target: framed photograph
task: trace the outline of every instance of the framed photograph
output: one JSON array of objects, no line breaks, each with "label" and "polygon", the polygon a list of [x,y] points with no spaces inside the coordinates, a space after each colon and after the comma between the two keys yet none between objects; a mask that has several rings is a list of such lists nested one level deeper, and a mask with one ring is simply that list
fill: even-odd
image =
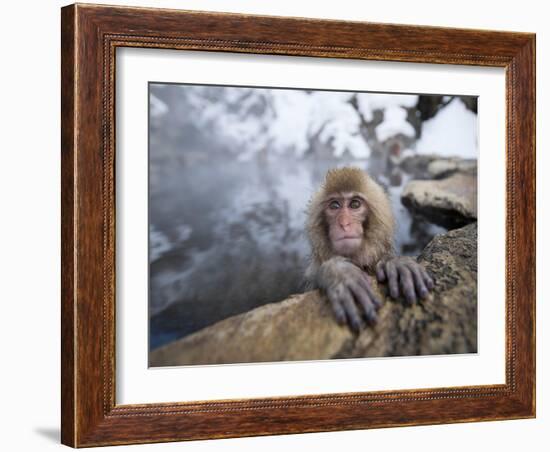
[{"label": "framed photograph", "polygon": [[535,417],[535,38],[534,34],[76,4],[62,8],[62,443],[78,447],[523,418]]}]

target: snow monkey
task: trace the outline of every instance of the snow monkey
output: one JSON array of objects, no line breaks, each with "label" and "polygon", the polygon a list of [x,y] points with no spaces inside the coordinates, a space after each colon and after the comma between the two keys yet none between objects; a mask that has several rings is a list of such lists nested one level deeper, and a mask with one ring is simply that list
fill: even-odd
[{"label": "snow monkey", "polygon": [[327,296],[337,321],[342,324],[348,323],[354,331],[358,331],[364,326],[363,319],[370,325],[377,321],[377,311],[382,304],[372,289],[368,274],[376,275],[379,282],[387,282],[390,296],[396,300],[401,294],[409,305],[421,298],[425,298],[434,286],[434,282],[423,267],[412,258],[395,256],[393,246],[394,220],[389,199],[382,188],[361,169],[347,167],[329,170],[320,189],[311,199],[308,209],[307,231],[312,251],[312,260],[306,272],[306,279]]}]

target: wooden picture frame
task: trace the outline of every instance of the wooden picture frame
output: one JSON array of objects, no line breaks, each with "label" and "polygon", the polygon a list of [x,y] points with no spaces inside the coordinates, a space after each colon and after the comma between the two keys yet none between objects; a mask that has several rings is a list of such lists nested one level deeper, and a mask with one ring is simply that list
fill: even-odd
[{"label": "wooden picture frame", "polygon": [[[492,420],[535,417],[535,38],[534,34],[213,13],[76,4],[62,8],[62,373],[62,443],[75,447],[188,440]],[[115,50],[119,47],[135,47],[357,59],[502,67],[506,69],[506,383],[497,385],[334,394],[200,402],[180,402],[139,405],[116,405],[115,400],[115,109]]]}]

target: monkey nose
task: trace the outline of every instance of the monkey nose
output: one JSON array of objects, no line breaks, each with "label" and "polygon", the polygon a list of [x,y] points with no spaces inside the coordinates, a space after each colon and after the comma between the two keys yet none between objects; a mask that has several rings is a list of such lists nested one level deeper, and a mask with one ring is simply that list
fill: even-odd
[{"label": "monkey nose", "polygon": [[342,215],[339,219],[338,224],[339,222],[340,227],[345,230],[346,229],[350,227],[352,223],[351,220],[351,218],[347,215]]},{"label": "monkey nose", "polygon": [[340,223],[339,223],[342,230],[346,231],[350,228],[351,224],[351,222],[349,221],[340,221]]}]

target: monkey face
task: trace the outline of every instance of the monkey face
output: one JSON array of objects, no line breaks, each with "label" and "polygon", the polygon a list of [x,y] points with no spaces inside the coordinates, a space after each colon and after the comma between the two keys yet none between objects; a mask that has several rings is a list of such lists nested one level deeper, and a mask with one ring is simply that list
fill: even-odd
[{"label": "monkey face", "polygon": [[356,193],[338,193],[328,197],[325,203],[324,213],[328,226],[328,235],[332,250],[336,255],[350,257],[360,250],[362,245],[364,234],[364,224],[368,214],[368,207],[365,199],[360,195]]}]

